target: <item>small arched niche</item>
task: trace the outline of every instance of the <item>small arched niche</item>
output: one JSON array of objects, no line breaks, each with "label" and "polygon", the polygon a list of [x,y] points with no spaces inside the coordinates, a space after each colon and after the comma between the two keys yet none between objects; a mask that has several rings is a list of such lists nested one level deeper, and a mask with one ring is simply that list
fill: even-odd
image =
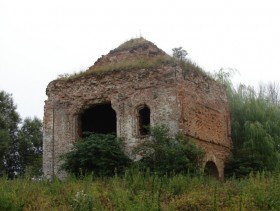
[{"label": "small arched niche", "polygon": [[137,118],[138,126],[137,124],[138,135],[145,136],[143,135],[148,135],[149,131],[150,123],[151,123],[150,118],[150,109],[146,104],[139,106],[137,110]]},{"label": "small arched niche", "polygon": [[116,134],[116,113],[112,107],[111,103],[101,103],[103,104],[98,104],[94,105],[89,108],[84,110],[80,117],[80,127],[83,137],[86,132],[90,132],[106,134]]},{"label": "small arched niche", "polygon": [[219,174],[218,169],[216,165],[213,161],[207,161],[205,165],[204,170],[205,175],[210,176],[208,177],[212,177],[218,179],[219,179]]}]

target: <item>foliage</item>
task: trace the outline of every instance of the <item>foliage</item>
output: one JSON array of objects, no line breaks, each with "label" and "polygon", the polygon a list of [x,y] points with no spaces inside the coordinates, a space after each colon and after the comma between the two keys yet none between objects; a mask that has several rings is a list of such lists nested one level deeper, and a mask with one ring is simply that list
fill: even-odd
[{"label": "foliage", "polygon": [[163,65],[168,64],[179,65],[182,69],[184,73],[185,74],[186,74],[192,71],[205,76],[209,77],[201,67],[196,64],[196,63],[189,59],[184,60],[180,62],[167,55],[163,56],[162,55],[160,56],[150,57],[146,57],[134,59],[130,59],[125,61],[114,62],[106,64],[99,66],[93,66],[91,67],[87,70],[72,74],[73,75],[67,74],[62,74],[58,76],[58,79],[63,80],[71,80],[90,75],[94,74],[95,75],[100,75],[112,72],[113,71],[117,71],[124,70],[126,71],[138,69],[149,69],[158,68],[162,66]]},{"label": "foliage", "polygon": [[157,68],[165,64],[170,63],[171,59],[172,58],[167,55],[157,55],[159,56],[149,57],[145,57],[132,59],[128,59],[125,61],[119,61],[110,63],[100,66],[94,66],[90,68],[86,71],[88,73],[86,74],[95,73],[104,73],[112,71],[124,70],[143,69],[148,69]]},{"label": "foliage", "polygon": [[193,72],[200,75],[204,76],[209,79],[211,79],[207,73],[197,64],[190,59],[186,59],[181,62],[179,62],[179,64],[183,71],[184,76],[191,72]]},{"label": "foliage", "polygon": [[42,164],[42,125],[41,121],[37,118],[32,119],[28,118],[23,121],[22,125],[20,125],[21,121],[20,117],[16,110],[16,107],[13,101],[12,96],[3,91],[0,91],[0,173],[6,172],[12,179],[15,173],[23,173],[27,167],[31,169],[31,174],[36,175],[41,174]]},{"label": "foliage", "polygon": [[231,113],[232,135],[234,145],[232,165],[233,163],[241,161],[243,164],[236,170],[240,171],[240,168],[252,168],[246,171],[255,170],[253,171],[262,170],[275,170],[280,165],[280,153],[279,149],[280,139],[280,133],[279,129],[280,125],[280,108],[262,98],[257,97],[256,93],[252,88],[241,85],[238,88],[237,92],[233,92],[231,99],[230,97]]},{"label": "foliage", "polygon": [[231,81],[232,76],[237,72],[237,70],[233,68],[226,68],[228,69],[221,68],[218,72],[214,72],[212,75],[213,78],[218,82],[226,87],[228,95],[229,94],[230,94],[234,88],[233,89],[233,85]]},{"label": "foliage", "polygon": [[[82,77],[90,75],[102,75],[114,71],[118,71],[122,70],[126,71],[138,69],[152,69],[162,67],[160,66],[168,64],[175,65],[179,65],[182,69],[185,75],[186,74],[191,71],[201,74],[208,77],[204,70],[195,63],[189,59],[186,59],[187,52],[181,47],[173,48],[173,57],[166,55],[158,55],[151,57],[147,56],[143,56],[135,58],[129,58],[123,62],[123,60],[119,61],[111,61],[107,63],[100,65],[95,65],[91,67],[87,70],[72,74],[60,74],[58,77],[59,80],[73,80]],[[131,50],[150,43],[150,42],[145,39],[141,37],[139,38],[132,39],[122,44],[117,48],[111,51],[110,53],[113,53],[124,50]]]},{"label": "foliage", "polygon": [[[230,79],[230,74],[221,69],[219,73],[215,77],[227,87],[227,93],[230,107],[231,119],[231,126],[233,146],[233,155],[226,167],[226,173],[230,175],[243,176],[247,175],[252,171],[259,171],[266,170],[273,171],[278,169],[280,165],[280,107],[275,102],[276,98],[271,95],[268,95],[263,91],[266,88],[262,87],[261,92],[257,93],[253,87],[247,86],[241,84],[235,89],[232,85]],[[278,92],[269,92],[273,94]]]},{"label": "foliage", "polygon": [[147,140],[136,147],[135,153],[140,154],[143,158],[137,163],[141,166],[145,168],[149,168],[151,171],[159,173],[161,175],[165,174],[180,173],[184,173],[188,172],[195,173],[198,169],[200,159],[203,157],[203,153],[201,149],[194,144],[191,139],[184,136],[180,134],[173,138],[173,137],[169,135],[169,129],[165,126],[157,126],[150,129],[151,133],[151,137]]},{"label": "foliage", "polygon": [[35,176],[42,175],[42,140],[43,142],[42,124],[41,120],[35,117],[34,119],[27,118],[23,122],[21,126],[17,130],[16,136],[13,138],[12,143],[5,156],[5,170],[7,174],[9,174],[11,179],[18,174],[24,174],[28,169],[28,174]]},{"label": "foliage", "polygon": [[113,52],[125,50],[129,49],[128,50],[132,49],[137,48],[140,46],[142,46],[146,44],[147,44],[151,43],[142,37],[137,38],[131,39],[126,42],[125,42],[122,44],[117,48],[113,50]]},{"label": "foliage", "polygon": [[62,158],[64,161],[62,168],[67,171],[73,173],[77,176],[82,175],[89,173],[93,173],[99,176],[112,176],[116,174],[122,173],[127,166],[132,162],[124,153],[121,146],[122,144],[122,140],[111,134],[95,134],[93,133],[88,136],[80,140],[75,143],[72,150],[64,155]]},{"label": "foliage", "polygon": [[131,59],[125,60],[127,61],[118,61],[105,64],[104,64],[100,66],[93,66],[88,69],[89,70],[79,72],[72,75],[67,74],[63,74],[59,76],[59,79],[66,80],[70,80],[78,78],[84,76],[93,75],[100,75],[114,71],[126,70],[124,71],[126,71],[138,69],[148,69],[157,68],[165,64],[171,63],[172,58],[166,55],[165,56],[159,55],[161,56],[150,57],[146,57]]},{"label": "foliage", "polygon": [[23,174],[27,169],[29,172],[29,174],[35,175],[37,176],[42,175],[42,150],[43,152],[42,146],[43,138],[42,123],[39,119],[35,117],[34,119],[28,118],[24,120],[22,125],[18,133],[18,151],[20,156],[20,160]]},{"label": "foliage", "polygon": [[82,190],[76,193],[74,198],[73,200],[73,204],[72,206],[75,211],[82,211],[93,210],[93,199],[87,194]]},{"label": "foliage", "polygon": [[5,93],[7,92],[1,91],[0,92],[0,129],[3,130],[7,130],[9,136],[13,137],[14,135],[15,137],[15,133],[17,130],[17,126],[20,121],[20,119],[19,115],[16,111],[16,106],[13,101],[12,96],[12,95]]},{"label": "foliage", "polygon": [[4,170],[4,165],[6,158],[7,160],[7,155],[8,155],[13,152],[13,144],[15,140],[18,127],[19,122],[20,124],[20,119],[19,115],[16,111],[16,106],[14,103],[11,95],[3,91],[0,91],[0,172]]},{"label": "foliage", "polygon": [[173,53],[173,57],[179,60],[179,61],[183,61],[187,59],[186,58],[187,54],[188,54],[186,50],[185,50],[181,47],[177,47],[179,48],[174,48],[172,49]]},{"label": "foliage", "polygon": [[78,180],[72,177],[62,182],[56,179],[51,182],[46,180],[40,181],[33,181],[28,178],[22,178],[12,181],[7,181],[6,178],[0,178],[0,210],[97,210],[280,210],[280,203],[279,199],[280,191],[280,173],[271,174],[263,172],[249,175],[248,179],[233,180],[233,179],[222,182],[202,177],[192,177],[187,174],[179,174],[171,176],[161,176],[145,171],[140,171],[137,169],[128,169],[123,176],[116,176],[108,178],[93,178],[90,176]]}]

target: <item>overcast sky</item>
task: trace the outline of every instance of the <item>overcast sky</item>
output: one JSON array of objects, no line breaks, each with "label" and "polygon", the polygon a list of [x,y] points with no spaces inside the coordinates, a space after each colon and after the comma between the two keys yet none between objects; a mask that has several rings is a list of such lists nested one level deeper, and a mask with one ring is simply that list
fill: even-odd
[{"label": "overcast sky", "polygon": [[36,116],[42,119],[44,102],[46,99],[45,90],[49,82],[57,78],[59,74],[76,72],[86,69],[94,63],[101,55],[106,54],[112,49],[131,38],[143,36],[171,55],[172,48],[181,46],[188,51],[188,56],[207,71],[212,72],[221,68],[236,68],[240,74],[235,76],[234,81],[256,86],[261,82],[279,81],[280,59],[279,51],[280,47],[280,4],[273,0],[262,1],[256,0],[203,0],[143,0],[139,1],[127,0],[104,0],[100,1],[86,0],[50,0],[46,1],[36,0],[0,0],[0,89],[13,94],[13,98],[18,107],[18,111],[23,118]]}]

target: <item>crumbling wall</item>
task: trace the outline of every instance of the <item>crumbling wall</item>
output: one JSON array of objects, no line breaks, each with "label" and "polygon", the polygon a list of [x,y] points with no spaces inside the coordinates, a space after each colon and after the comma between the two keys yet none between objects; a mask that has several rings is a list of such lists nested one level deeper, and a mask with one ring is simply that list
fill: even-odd
[{"label": "crumbling wall", "polygon": [[132,148],[143,138],[138,132],[137,112],[140,105],[147,105],[151,113],[151,125],[156,125],[163,124],[168,125],[174,134],[179,130],[180,111],[178,105],[176,84],[177,80],[171,66],[164,66],[166,67],[153,70],[141,69],[143,70],[119,71],[114,71],[109,74],[97,75],[89,76],[67,81],[63,80],[52,81],[47,88],[48,99],[45,105],[44,130],[44,174],[50,177],[54,174],[63,177],[65,173],[58,171],[61,163],[60,156],[71,149],[72,144],[78,140],[81,128],[80,117],[84,110],[96,104],[110,102],[117,115],[117,136],[124,138],[126,146],[126,152],[133,158]]},{"label": "crumbling wall", "polygon": [[[50,83],[47,88],[48,99],[45,104],[44,125],[44,146],[43,164],[44,174],[50,178],[55,175],[63,178],[66,174],[60,170],[61,161],[60,156],[71,149],[72,145],[81,137],[81,116],[86,109],[101,103],[110,103],[116,114],[117,136],[124,139],[127,154],[134,158],[132,148],[144,138],[139,132],[138,111],[145,104],[150,110],[150,122],[152,126],[164,124],[168,126],[173,135],[180,131],[195,139],[197,144],[205,150],[205,155],[202,166],[211,160],[217,167],[219,177],[223,179],[224,163],[230,153],[231,147],[229,110],[224,87],[208,77],[200,73],[191,70],[187,73],[174,63],[167,63],[156,68],[145,69],[141,68],[129,70],[117,70],[98,74],[98,73],[67,80],[57,80]],[[125,60],[127,56],[132,58],[129,51],[122,52],[114,51],[97,62],[96,65],[103,65],[111,61]],[[141,49],[139,55],[144,51],[148,51],[148,55],[165,54],[153,45]]]},{"label": "crumbling wall", "polygon": [[230,153],[232,145],[231,140],[229,109],[226,93],[224,87],[208,77],[200,74],[189,73],[186,78],[178,83],[178,97],[181,104],[181,117],[180,126],[184,133],[189,136],[194,138],[201,147],[202,147],[206,154],[202,163],[203,167],[207,161],[213,161],[217,167],[219,173],[219,177],[223,179],[224,173],[224,163]]}]

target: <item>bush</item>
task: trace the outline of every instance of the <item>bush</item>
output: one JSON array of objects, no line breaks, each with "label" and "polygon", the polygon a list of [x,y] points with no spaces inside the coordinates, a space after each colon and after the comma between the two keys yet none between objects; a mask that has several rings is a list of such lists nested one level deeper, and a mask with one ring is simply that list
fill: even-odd
[{"label": "bush", "polygon": [[74,144],[73,150],[65,154],[62,158],[64,160],[64,164],[62,165],[62,169],[68,172],[73,173],[77,176],[84,175],[92,172],[98,176],[111,176],[117,173],[122,173],[126,167],[130,165],[131,161],[124,153],[121,146],[122,144],[122,140],[113,135],[109,134],[92,134],[87,137],[80,140]]},{"label": "bush", "polygon": [[152,172],[156,172],[160,174],[185,173],[197,173],[199,166],[199,162],[204,155],[203,151],[194,144],[191,139],[181,134],[178,135],[174,138],[169,135],[169,129],[164,126],[158,126],[150,129],[151,135],[150,139],[139,145],[135,148],[135,153],[140,154],[142,158],[138,163],[140,167],[149,168]]}]

